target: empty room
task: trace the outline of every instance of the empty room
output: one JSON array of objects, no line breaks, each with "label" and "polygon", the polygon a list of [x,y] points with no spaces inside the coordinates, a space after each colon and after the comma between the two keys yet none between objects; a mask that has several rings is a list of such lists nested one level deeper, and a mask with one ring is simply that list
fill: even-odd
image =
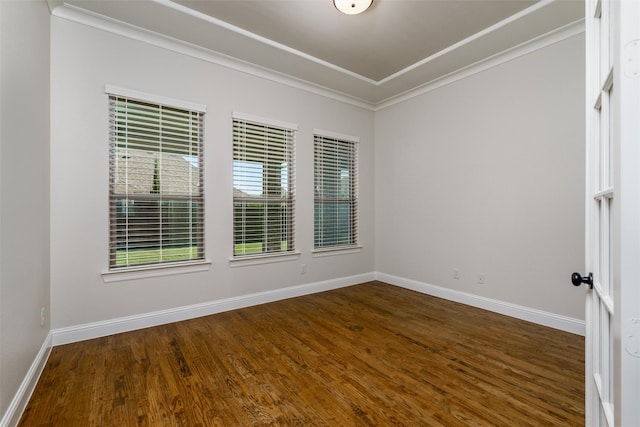
[{"label": "empty room", "polygon": [[132,426],[375,425],[436,426],[551,425],[634,426],[640,419],[634,400],[640,386],[640,300],[635,259],[640,255],[640,195],[637,101],[640,54],[636,2],[592,0],[272,0],[0,1],[0,426]]}]

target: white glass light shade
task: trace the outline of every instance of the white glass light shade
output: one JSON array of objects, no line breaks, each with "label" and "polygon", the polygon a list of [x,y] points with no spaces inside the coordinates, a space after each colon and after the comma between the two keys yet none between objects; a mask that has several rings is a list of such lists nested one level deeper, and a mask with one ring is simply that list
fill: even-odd
[{"label": "white glass light shade", "polygon": [[334,0],[334,6],[341,12],[345,14],[352,15],[358,14],[363,12],[369,8],[374,0]]}]

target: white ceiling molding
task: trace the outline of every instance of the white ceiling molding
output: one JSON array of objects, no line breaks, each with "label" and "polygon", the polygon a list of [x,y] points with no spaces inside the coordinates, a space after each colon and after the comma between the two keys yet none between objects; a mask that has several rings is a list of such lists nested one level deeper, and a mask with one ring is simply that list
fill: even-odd
[{"label": "white ceiling molding", "polygon": [[269,46],[286,52],[304,59],[353,77],[375,86],[378,82],[351,71],[298,50],[274,41],[238,27],[210,16],[203,13],[173,2],[169,0],[151,0],[157,3],[173,9],[193,17],[221,27]]},{"label": "white ceiling molding", "polygon": [[53,16],[101,30],[171,51],[182,54],[254,76],[262,78],[329,98],[370,110],[375,106],[370,102],[356,98],[350,95],[333,90],[280,73],[201,47],[120,21],[62,2],[50,2],[51,12]]},{"label": "white ceiling molding", "polygon": [[564,27],[538,37],[508,50],[484,59],[475,63],[434,80],[404,93],[375,104],[375,110],[377,111],[447,85],[459,80],[466,78],[533,52],[570,38],[585,33],[584,18]]},{"label": "white ceiling molding", "polygon": [[575,2],[563,0],[544,0],[435,54],[378,81],[370,79],[202,13],[168,0],[123,2],[85,1],[70,0],[66,2],[49,1],[52,15],[190,56],[236,70],[371,110],[378,110],[546,46],[584,31],[581,13],[577,13]]}]

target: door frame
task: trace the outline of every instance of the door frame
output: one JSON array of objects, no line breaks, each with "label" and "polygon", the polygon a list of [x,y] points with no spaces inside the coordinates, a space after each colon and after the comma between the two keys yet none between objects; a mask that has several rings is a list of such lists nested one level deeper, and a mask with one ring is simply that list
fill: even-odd
[{"label": "door frame", "polygon": [[640,425],[640,405],[638,399],[640,395],[640,0],[617,0],[612,3],[615,20],[614,43],[614,77],[617,87],[616,113],[612,136],[618,141],[618,151],[615,156],[619,163],[615,184],[619,190],[619,206],[615,238],[618,242],[619,253],[614,268],[617,292],[614,296],[614,303],[617,308],[614,325],[614,396],[616,425],[625,426]]}]

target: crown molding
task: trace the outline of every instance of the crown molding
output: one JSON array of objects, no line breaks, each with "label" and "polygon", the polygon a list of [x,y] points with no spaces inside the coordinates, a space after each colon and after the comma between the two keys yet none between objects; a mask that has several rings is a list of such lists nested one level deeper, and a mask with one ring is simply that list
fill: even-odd
[{"label": "crown molding", "polygon": [[[258,65],[200,46],[99,14],[62,1],[48,1],[52,16],[88,26],[151,45],[195,58],[230,69],[301,90],[371,111],[381,110],[507,62],[580,34],[584,32],[584,18],[471,64],[377,102],[371,101],[287,74]],[[167,0],[153,0],[154,4],[169,7],[180,13],[196,14],[198,18],[251,38],[275,48],[284,50],[293,55],[315,63],[331,72],[346,73],[347,77],[369,86],[372,96],[386,84],[410,72],[414,72],[420,67],[484,36],[547,6],[558,0],[545,0],[495,25],[401,71],[377,82],[354,74],[328,63],[276,43]]]},{"label": "crown molding", "polygon": [[585,32],[584,19],[581,19],[558,29],[542,35],[512,48],[491,56],[450,73],[439,78],[375,104],[375,112],[391,106],[432,91],[455,82],[498,66],[505,63],[573,37],[583,34]]},{"label": "crown molding", "polygon": [[327,68],[334,70],[372,85],[379,85],[381,82],[369,78],[308,54],[246,30],[231,24],[169,0],[151,0],[154,2],[185,14],[210,23],[254,40],[264,44],[289,53]]},{"label": "crown molding", "polygon": [[375,104],[323,86],[319,85],[254,64],[205,48],[171,37],[86,10],[67,3],[50,1],[49,4],[52,16],[108,32],[114,34],[198,59],[240,72],[275,82],[369,110],[373,111]]}]

